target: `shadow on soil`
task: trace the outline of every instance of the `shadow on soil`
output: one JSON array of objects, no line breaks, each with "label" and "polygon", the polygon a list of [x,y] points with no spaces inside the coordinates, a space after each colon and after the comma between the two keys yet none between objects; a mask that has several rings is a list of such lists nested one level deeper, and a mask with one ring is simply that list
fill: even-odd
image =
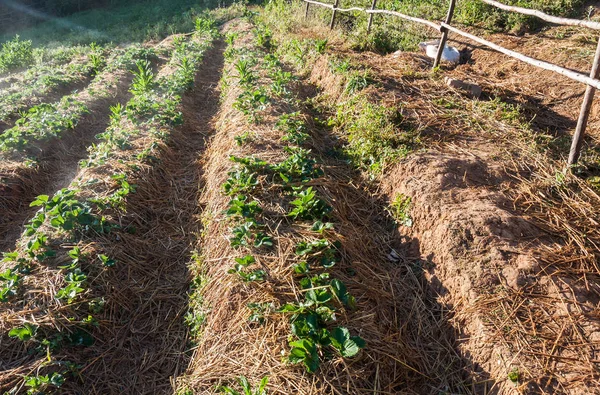
[{"label": "shadow on soil", "polygon": [[[381,288],[390,289],[393,300],[375,300],[378,305],[388,303],[394,312],[393,321],[379,327],[381,338],[367,340],[371,361],[360,360],[345,367],[354,371],[351,376],[360,378],[362,384],[369,385],[359,393],[408,393],[431,394],[449,393],[476,394],[484,393],[484,383],[490,379],[489,373],[471,359],[470,355],[461,355],[458,348],[461,334],[450,323],[451,307],[437,302],[437,296],[444,291],[439,284],[429,283],[425,278],[418,240],[407,240],[387,211],[388,204],[378,192],[373,190],[342,155],[342,143],[328,127],[311,124],[317,143],[312,146],[313,150],[321,159],[328,185],[323,192],[332,204],[341,225],[335,229],[342,235],[345,258],[350,267],[335,274],[352,290],[354,282],[359,290],[364,283],[377,287],[382,279]],[[347,393],[347,382],[341,382],[335,377],[327,377],[322,383],[324,387],[333,386],[335,393]],[[317,96],[318,88],[313,85],[302,84],[298,89],[300,98],[311,98]],[[324,119],[329,115],[309,106],[307,112],[314,118]],[[353,267],[351,261],[374,262],[367,271],[363,271],[363,265]],[[378,298],[374,295],[355,295],[359,298]],[[376,317],[381,321],[390,317]],[[396,256],[390,257],[392,250]]]}]

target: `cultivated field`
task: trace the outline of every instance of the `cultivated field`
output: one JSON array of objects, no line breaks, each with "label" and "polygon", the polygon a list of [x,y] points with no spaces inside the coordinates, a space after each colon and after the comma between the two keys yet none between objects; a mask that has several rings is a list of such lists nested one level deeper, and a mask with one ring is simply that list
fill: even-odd
[{"label": "cultivated field", "polygon": [[[62,23],[46,23],[7,37],[0,56],[0,252],[0,390],[9,394],[311,394],[583,394],[600,392],[600,268],[600,181],[599,118],[595,102],[581,164],[565,171],[565,156],[584,87],[465,42],[449,41],[470,56],[465,62],[431,71],[432,60],[414,51],[414,39],[430,37],[413,26],[377,21],[370,39],[363,41],[366,16],[340,16],[335,30],[328,29],[330,13],[314,8],[305,19],[303,3],[276,0],[260,6],[235,4],[226,8],[156,0],[153,7],[133,5],[75,14],[68,22],[90,28],[72,35]],[[528,20],[499,19],[489,38],[574,69],[586,69],[596,43],[581,28],[532,30]],[[484,95],[476,99],[443,83],[446,75],[481,85]],[[487,27],[471,23],[479,11],[474,0],[466,0],[458,21],[474,31]],[[414,13],[434,12],[436,4],[415,3]],[[534,31],[521,38],[506,33],[509,29]],[[113,9],[114,20],[98,18]]]}]

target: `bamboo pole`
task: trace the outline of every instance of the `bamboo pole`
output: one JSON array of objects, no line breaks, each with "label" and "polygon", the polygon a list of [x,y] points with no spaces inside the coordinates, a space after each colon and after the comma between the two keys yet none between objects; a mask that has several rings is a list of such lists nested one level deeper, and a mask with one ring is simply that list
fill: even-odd
[{"label": "bamboo pole", "polygon": [[510,50],[486,40],[473,35],[456,28],[445,23],[441,23],[442,27],[445,27],[449,30],[469,39],[489,47],[504,54],[520,60],[528,64],[547,70],[555,72],[576,81],[581,82],[590,86],[600,89],[600,81],[591,77],[585,75],[547,62],[532,58],[514,51]]},{"label": "bamboo pole", "polygon": [[[438,67],[441,61],[442,54],[446,44],[448,37],[448,28],[441,27],[442,34],[436,55],[433,65],[434,69]],[[450,0],[448,12],[444,23],[450,24],[452,20],[456,2],[456,0]]]},{"label": "bamboo pole", "polygon": [[598,22],[558,17],[546,14],[540,11],[521,7],[507,5],[494,0],[482,0],[483,2],[506,11],[517,12],[525,15],[534,16],[551,23],[562,25],[585,27],[597,30],[600,30],[600,23]]},{"label": "bamboo pole", "polygon": [[[588,120],[591,107],[595,93],[595,88],[588,85],[586,89],[576,128],[573,138],[568,160],[568,165],[573,165],[578,161]],[[594,59],[594,62],[590,74],[590,78],[598,79],[600,72],[600,39],[599,39]]]},{"label": "bamboo pole", "polygon": [[[367,30],[367,35],[370,33],[372,25],[373,18],[374,14],[370,12],[369,16]],[[371,10],[374,10],[376,6],[377,0],[373,0],[371,8]]]},{"label": "bamboo pole", "polygon": [[335,22],[336,13],[339,2],[339,0],[335,0],[335,2],[332,9],[332,15],[330,25],[330,30],[332,30],[334,26]]}]

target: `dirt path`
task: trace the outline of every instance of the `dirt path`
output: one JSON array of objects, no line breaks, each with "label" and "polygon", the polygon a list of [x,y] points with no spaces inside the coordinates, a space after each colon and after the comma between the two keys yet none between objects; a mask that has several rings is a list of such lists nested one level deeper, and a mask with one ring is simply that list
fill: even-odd
[{"label": "dirt path", "polygon": [[119,233],[120,242],[115,243],[111,235],[99,241],[119,263],[107,283],[112,285],[110,313],[98,334],[98,343],[85,352],[98,359],[87,365],[83,373],[83,384],[72,383],[72,391],[100,394],[113,393],[161,394],[171,392],[170,378],[178,376],[187,366],[189,345],[187,339],[188,327],[184,321],[188,305],[190,278],[188,267],[201,228],[199,217],[201,210],[198,200],[201,184],[202,168],[199,163],[205,148],[207,138],[213,134],[212,118],[217,112],[219,103],[217,87],[223,64],[223,45],[219,41],[204,57],[193,91],[183,98],[184,124],[172,132],[168,145],[161,150],[152,168],[139,174],[133,182],[137,187],[136,192],[128,197],[127,212],[121,219],[121,225],[133,231]]}]

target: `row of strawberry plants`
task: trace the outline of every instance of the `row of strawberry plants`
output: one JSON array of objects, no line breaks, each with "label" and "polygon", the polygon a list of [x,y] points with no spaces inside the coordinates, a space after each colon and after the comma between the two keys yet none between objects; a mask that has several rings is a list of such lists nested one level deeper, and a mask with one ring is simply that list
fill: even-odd
[{"label": "row of strawberry plants", "polygon": [[[94,339],[90,332],[99,323],[94,314],[101,313],[107,301],[104,295],[92,297],[95,289],[102,288],[93,284],[101,277],[101,272],[115,266],[115,260],[93,248],[94,234],[107,233],[119,228],[111,216],[126,208],[126,196],[136,190],[128,180],[136,177],[135,169],[140,167],[144,159],[139,156],[168,135],[168,130],[182,118],[177,109],[181,101],[181,94],[192,86],[196,70],[206,49],[211,45],[214,29],[209,22],[199,19],[197,31],[190,40],[181,40],[177,44],[166,72],[141,88],[140,81],[152,72],[147,62],[138,62],[139,67],[131,87],[133,97],[117,116],[113,118],[107,134],[133,123],[136,127],[129,136],[121,135],[131,143],[127,146],[111,146],[119,160],[101,164],[92,160],[85,161],[88,169],[84,169],[70,187],[57,192],[53,197],[41,196],[31,204],[42,208],[27,226],[21,242],[21,250],[5,255],[4,264],[13,263],[13,267],[5,271],[2,277],[6,288],[12,288],[5,295],[5,302],[15,297],[26,276],[41,270],[41,264],[48,266],[49,260],[67,262],[58,266],[64,286],[58,289],[44,311],[61,310],[68,320],[60,323],[66,331],[26,322],[9,330],[9,336],[21,339],[35,352],[46,351],[48,362],[43,366],[54,369],[50,372],[26,377],[23,383],[31,393],[62,385],[66,373],[78,367],[72,363],[67,363],[54,356],[64,345],[91,345]],[[66,241],[77,244],[65,256],[58,256],[53,247]],[[118,164],[127,160],[129,171],[123,172]],[[22,303],[22,309],[37,302],[29,300]],[[95,157],[95,147],[91,147],[91,157]]]},{"label": "row of strawberry plants", "polygon": [[108,98],[115,94],[119,78],[140,59],[149,59],[156,58],[155,50],[134,46],[122,53],[115,53],[112,58],[107,61],[107,66],[98,74],[87,88],[80,92],[66,96],[54,103],[43,103],[32,107],[15,122],[15,126],[3,132],[0,136],[0,151],[9,152],[24,152],[31,148],[33,144],[60,137],[66,130],[74,128],[82,116],[88,112],[88,108],[94,101]]},{"label": "row of strawberry plants", "polygon": [[[310,138],[300,113],[288,111],[279,116],[276,127],[283,135],[281,139],[287,145],[283,149],[287,155],[281,162],[272,164],[254,157],[230,157],[235,164],[223,186],[223,191],[230,199],[226,215],[232,224],[230,243],[233,248],[250,252],[272,247],[277,240],[265,232],[263,208],[259,204],[266,190],[260,190],[261,182],[270,184],[267,193],[282,196],[289,201],[286,216],[291,227],[305,228],[310,222],[314,237],[298,242],[295,249],[296,257],[292,265],[294,278],[301,291],[296,301],[284,303],[276,312],[290,316],[290,350],[286,360],[292,363],[302,363],[308,372],[315,372],[322,360],[331,358],[333,349],[343,357],[353,357],[366,344],[359,336],[351,336],[347,328],[334,325],[337,313],[343,308],[355,309],[355,302],[343,282],[332,276],[331,269],[341,261],[341,244],[328,238],[333,234],[334,225],[331,221],[331,208],[308,183],[323,174],[309,150],[303,147]],[[278,59],[265,51],[272,49],[271,33],[265,26],[257,25],[254,30],[256,44],[264,50],[234,49],[235,36],[229,36],[228,56],[235,60],[234,66],[237,73],[237,82],[242,89],[235,103],[237,109],[245,115],[250,123],[259,123],[263,120],[262,112],[268,104],[286,109],[299,105],[287,85],[293,79],[290,73],[284,71]],[[236,258],[231,272],[246,282],[267,281],[267,273],[260,269],[253,269],[256,262],[254,254],[250,253]],[[268,313],[263,302],[255,302],[250,306],[253,319],[265,320]],[[266,76],[258,77],[257,68],[266,69]],[[244,138],[239,138],[237,143],[244,144]]]},{"label": "row of strawberry plants", "polygon": [[1,90],[0,105],[0,121],[6,122],[12,117],[40,98],[57,88],[85,80],[88,76],[95,77],[106,65],[106,60],[110,50],[91,43],[74,61],[61,65],[55,65],[43,63],[27,70],[19,79],[15,79],[5,88]]}]

